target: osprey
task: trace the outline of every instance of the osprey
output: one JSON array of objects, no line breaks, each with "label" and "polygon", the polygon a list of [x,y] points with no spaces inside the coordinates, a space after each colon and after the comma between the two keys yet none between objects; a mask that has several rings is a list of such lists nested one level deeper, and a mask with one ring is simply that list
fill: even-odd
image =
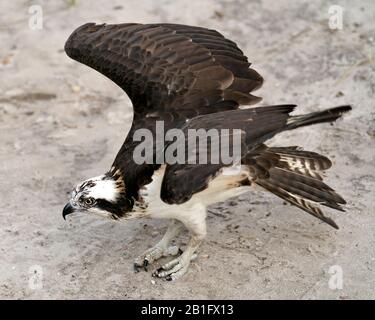
[{"label": "osprey", "polygon": [[[135,269],[144,268],[163,256],[176,255],[174,259],[153,272],[153,276],[174,280],[186,273],[189,265],[206,234],[206,206],[249,191],[250,184],[256,184],[334,227],[338,228],[334,221],[323,214],[320,205],[343,211],[344,199],[322,181],[324,171],[331,166],[331,161],[325,156],[293,146],[269,147],[264,142],[278,133],[308,125],[334,121],[347,111],[351,110],[351,106],[342,106],[303,115],[290,115],[295,105],[279,105],[254,108],[249,106],[261,100],[249,93],[262,86],[263,78],[251,68],[247,58],[234,42],[227,39],[217,31],[199,27],[171,24],[132,24],[98,25],[89,22],[75,30],[64,45],[68,56],[93,68],[109,78],[124,90],[132,101],[134,113],[131,129],[108,172],[78,184],[72,193],[70,200],[63,210],[63,217],[74,212],[84,212],[119,221],[143,217],[170,219],[170,223],[165,234],[158,243],[135,260]],[[158,143],[150,143],[153,161],[137,162],[133,155],[140,142],[135,137],[141,128],[156,134],[156,122],[162,122],[166,130],[179,128],[183,134],[193,129],[239,129],[241,133],[241,148],[239,169],[229,174],[231,167],[222,161],[218,163],[161,163],[154,160],[165,155],[166,146],[172,142],[163,137],[163,147],[158,147]],[[191,237],[184,252],[170,243],[184,227],[190,231]],[[203,148],[195,148],[193,152],[212,152],[215,144],[211,141]],[[192,142],[185,138],[187,146]]]}]

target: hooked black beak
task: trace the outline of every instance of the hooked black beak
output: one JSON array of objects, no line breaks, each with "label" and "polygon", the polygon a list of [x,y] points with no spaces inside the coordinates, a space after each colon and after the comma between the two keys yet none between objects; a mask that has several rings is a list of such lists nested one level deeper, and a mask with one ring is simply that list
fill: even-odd
[{"label": "hooked black beak", "polygon": [[69,203],[67,203],[64,208],[63,211],[62,215],[65,221],[66,219],[65,217],[70,214],[74,212],[75,210],[71,204]]}]

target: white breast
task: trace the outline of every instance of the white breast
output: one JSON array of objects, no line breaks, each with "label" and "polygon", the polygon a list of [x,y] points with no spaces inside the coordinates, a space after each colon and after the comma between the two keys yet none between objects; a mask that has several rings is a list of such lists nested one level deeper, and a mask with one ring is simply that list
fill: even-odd
[{"label": "white breast", "polygon": [[141,192],[141,196],[142,196],[147,205],[147,215],[154,218],[178,218],[184,212],[191,212],[198,206],[206,206],[223,201],[231,197],[237,196],[249,190],[248,186],[239,186],[237,182],[249,176],[248,171],[246,167],[241,167],[241,170],[234,172],[234,174],[230,174],[230,169],[225,169],[216,177],[211,181],[206,189],[198,193],[194,194],[192,198],[183,204],[175,205],[176,204],[171,205],[162,201],[160,197],[160,192],[165,170],[165,166],[163,166],[155,172],[152,178],[153,180],[150,184],[146,185]]}]

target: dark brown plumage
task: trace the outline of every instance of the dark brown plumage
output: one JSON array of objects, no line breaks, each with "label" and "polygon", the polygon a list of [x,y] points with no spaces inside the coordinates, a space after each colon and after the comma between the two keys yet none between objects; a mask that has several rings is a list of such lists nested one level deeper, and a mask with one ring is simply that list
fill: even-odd
[{"label": "dark brown plumage", "polygon": [[133,133],[140,128],[155,129],[155,120],[164,121],[165,130],[180,126],[193,117],[228,110],[237,109],[240,104],[253,104],[261,99],[251,95],[250,92],[260,87],[263,81],[262,77],[255,71],[249,68],[250,64],[235,43],[225,38],[216,31],[198,27],[169,24],[136,24],[98,25],[89,22],[75,30],[65,44],[65,51],[70,57],[91,67],[105,75],[121,87],[132,100],[134,111],[133,125],[114,163],[116,168],[125,168],[128,173],[124,178],[129,192],[129,197],[137,197],[138,189],[150,181],[152,174],[160,165],[134,165],[132,153],[137,143],[133,141]]},{"label": "dark brown plumage", "polygon": [[[296,106],[286,105],[239,110],[239,105],[251,105],[261,100],[250,93],[262,85],[263,78],[251,68],[247,58],[235,43],[225,38],[216,31],[203,28],[172,24],[140,24],[96,25],[90,22],[74,31],[66,43],[65,50],[69,56],[99,71],[120,86],[128,95],[132,101],[134,109],[134,117],[131,129],[112,166],[126,173],[123,177],[126,188],[126,196],[130,202],[139,201],[139,189],[151,181],[153,173],[161,165],[155,164],[136,165],[131,154],[138,143],[133,141],[133,133],[140,128],[147,128],[154,132],[157,119],[164,121],[165,130],[172,128],[190,129],[213,128],[241,129],[243,133],[241,161],[248,166],[253,175],[253,182],[337,228],[333,221],[322,214],[316,203],[340,210],[345,201],[322,181],[322,172],[330,167],[331,163],[327,158],[316,153],[303,151],[295,147],[269,148],[263,143],[279,132],[317,123],[334,121],[351,108],[344,106],[302,116],[289,116]],[[167,165],[161,190],[162,201],[172,204],[185,202],[194,194],[206,188],[210,180],[217,175],[224,164],[208,165],[171,164]],[[154,148],[154,158],[163,156],[164,149]]]}]

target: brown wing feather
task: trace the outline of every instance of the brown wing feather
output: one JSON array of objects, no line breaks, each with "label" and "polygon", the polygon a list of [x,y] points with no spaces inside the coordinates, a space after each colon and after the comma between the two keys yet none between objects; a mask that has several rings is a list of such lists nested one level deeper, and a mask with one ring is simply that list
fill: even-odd
[{"label": "brown wing feather", "polygon": [[[238,110],[232,110],[196,117],[191,120],[182,128],[184,133],[185,141],[185,146],[193,146],[196,139],[195,136],[191,136],[187,133],[192,129],[197,130],[204,129],[206,132],[211,129],[216,129],[216,132],[221,132],[221,129],[229,129],[228,139],[231,143],[233,140],[234,129],[241,130],[242,134],[241,147],[241,158],[246,156],[249,152],[274,135],[286,125],[289,114],[294,109],[295,105],[281,105]],[[192,197],[195,193],[205,189],[209,183],[218,173],[220,169],[229,164],[223,164],[221,157],[218,164],[209,162],[210,155],[222,155],[220,140],[220,135],[216,137],[208,139],[207,144],[198,144],[195,149],[189,148],[185,149],[185,159],[198,159],[202,153],[207,155],[208,164],[202,163],[190,164],[182,163],[168,164],[166,168],[162,185],[161,194],[162,200],[168,203],[183,203]],[[224,152],[232,150],[230,145],[228,149]],[[257,125],[251,126],[252,122]]]},{"label": "brown wing feather", "polygon": [[[159,165],[136,165],[133,160],[133,151],[137,144],[133,142],[133,133],[140,128],[154,129],[156,120],[164,120],[165,130],[183,125],[187,119],[200,115],[235,109],[242,103],[251,104],[260,100],[248,93],[261,86],[263,80],[260,75],[250,68],[247,59],[235,43],[225,38],[216,31],[203,28],[172,24],[133,24],[99,25],[88,23],[75,30],[65,44],[65,51],[70,57],[95,69],[112,80],[126,92],[132,101],[134,109],[134,117],[132,127],[114,162],[114,166],[125,172],[124,178],[130,196],[136,196],[139,188],[150,181],[153,172]],[[154,148],[155,157],[158,151]]]},{"label": "brown wing feather", "polygon": [[[248,165],[250,170],[253,174],[254,179],[265,179],[270,183],[274,183],[276,187],[281,187],[306,200],[315,201],[338,210],[342,210],[339,204],[345,201],[322,182],[322,171],[330,167],[331,163],[328,158],[313,152],[303,151],[295,147],[281,148],[267,148],[263,143],[280,132],[320,122],[326,122],[328,118],[334,120],[342,113],[350,109],[346,106],[300,116],[288,116],[295,106],[291,105],[280,105],[240,110],[225,111],[193,118],[183,128],[184,130],[195,129],[242,129],[241,160],[242,164]],[[162,186],[161,198],[168,203],[181,203],[190,198],[193,194],[206,188],[209,182],[225,164],[215,165],[198,164],[194,165],[182,164],[167,165]],[[211,143],[205,148],[195,150],[197,159],[198,153],[221,154],[220,150],[214,150]],[[191,145],[188,134],[185,134],[186,140],[185,145]],[[231,141],[233,136],[231,131],[229,139]]]},{"label": "brown wing feather", "polygon": [[[179,117],[176,121],[198,115],[231,109],[241,104],[251,104],[260,100],[248,93],[260,87],[263,80],[259,74],[249,68],[250,64],[235,43],[225,38],[216,31],[203,28],[172,24],[145,24],[97,25],[90,23],[82,26],[72,33],[65,46],[65,50],[70,57],[90,66],[107,76],[125,90],[133,102],[135,113],[157,113],[157,119],[170,119],[169,113]],[[216,110],[215,105],[219,102],[223,102],[220,109]]]}]

